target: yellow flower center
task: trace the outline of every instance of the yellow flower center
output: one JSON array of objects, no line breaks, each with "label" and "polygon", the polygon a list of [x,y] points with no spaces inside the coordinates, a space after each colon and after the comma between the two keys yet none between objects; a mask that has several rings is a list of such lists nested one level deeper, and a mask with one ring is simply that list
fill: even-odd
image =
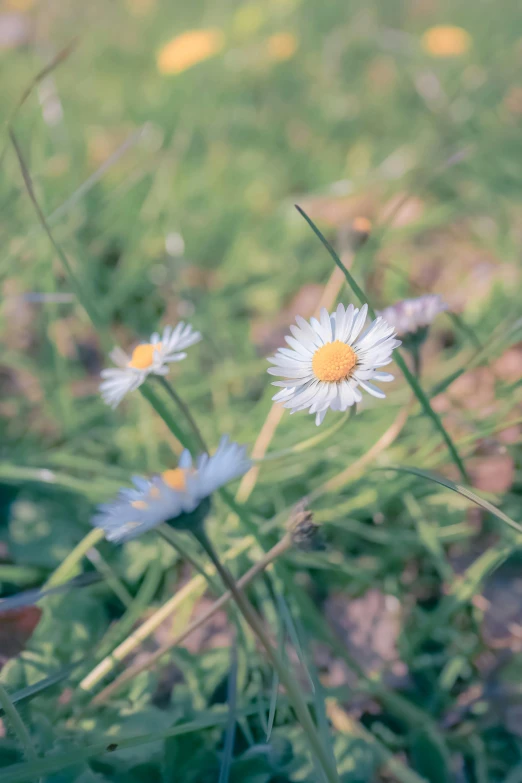
[{"label": "yellow flower center", "polygon": [[186,488],[186,470],[178,467],[179,468],[172,469],[165,471],[161,474],[162,479],[168,486],[177,491],[184,491]]},{"label": "yellow flower center", "polygon": [[336,382],[349,376],[357,362],[357,357],[353,349],[348,345],[338,340],[324,345],[316,351],[312,359],[312,367],[314,374],[318,380],[326,382]]},{"label": "yellow flower center", "polygon": [[153,362],[155,352],[161,349],[162,345],[160,342],[155,344],[141,344],[136,347],[133,352],[130,360],[127,366],[141,370],[149,368]]},{"label": "yellow flower center", "polygon": [[134,500],[136,501],[131,501],[131,506],[139,510],[143,510],[147,509],[148,505],[146,501],[142,500]]}]

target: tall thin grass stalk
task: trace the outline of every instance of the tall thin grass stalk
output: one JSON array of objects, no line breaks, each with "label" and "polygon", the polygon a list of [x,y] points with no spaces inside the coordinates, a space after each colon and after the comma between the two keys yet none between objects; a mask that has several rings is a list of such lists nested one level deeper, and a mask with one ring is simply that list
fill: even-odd
[{"label": "tall thin grass stalk", "polygon": [[336,767],[329,754],[323,745],[309,711],[306,701],[303,697],[301,687],[291,671],[284,663],[279,654],[272,644],[260,619],[252,606],[244,594],[238,587],[228,569],[223,565],[203,527],[193,530],[195,536],[209,556],[221,578],[231,594],[246,621],[259,640],[286,690],[288,698],[294,709],[297,717],[310,743],[311,749],[322,769],[329,783],[340,783]]},{"label": "tall thin grass stalk", "polygon": [[183,400],[172,385],[163,377],[158,377],[158,380],[161,385],[175,402],[185,417],[192,430],[197,442],[198,448],[204,452],[208,452],[208,448],[199,428],[187,404]]}]

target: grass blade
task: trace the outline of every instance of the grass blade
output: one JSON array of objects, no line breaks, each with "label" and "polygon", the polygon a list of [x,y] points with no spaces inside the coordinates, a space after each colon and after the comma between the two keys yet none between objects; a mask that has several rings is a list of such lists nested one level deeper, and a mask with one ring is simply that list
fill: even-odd
[{"label": "grass blade", "polygon": [[[62,668],[57,672],[31,685],[21,689],[12,694],[10,698],[13,705],[30,700],[67,678],[83,661],[83,659]],[[0,717],[5,714],[3,709],[0,709]]]},{"label": "grass blade", "polygon": [[12,702],[11,698],[2,684],[0,682],[0,704],[14,731],[15,732],[27,758],[31,763],[39,760],[32,744],[31,738],[29,733]]},{"label": "grass blade", "polygon": [[231,661],[227,689],[228,717],[225,734],[225,739],[222,759],[218,783],[228,783],[233,752],[236,729],[237,707],[237,676],[238,666],[237,647],[235,641],[231,649]]},{"label": "grass blade", "polygon": [[448,595],[443,600],[439,607],[429,616],[423,624],[421,630],[422,638],[433,638],[439,629],[446,628],[451,621],[453,616],[462,608],[467,605],[480,590],[486,579],[492,575],[509,557],[513,552],[513,545],[500,541],[494,546],[489,548],[472,563],[461,576],[456,578]]},{"label": "grass blade", "polygon": [[266,742],[269,743],[273,728],[276,713],[279,689],[279,678],[275,670],[273,673],[270,697],[270,702],[269,706],[268,719],[266,729]]},{"label": "grass blade", "polygon": [[[330,728],[328,721],[326,707],[326,694],[321,682],[314,662],[310,653],[310,644],[306,634],[305,629],[301,621],[297,619],[298,627],[296,629],[289,609],[287,608],[289,624],[293,627],[297,645],[296,649],[299,655],[301,663],[305,667],[307,675],[311,683],[313,699],[318,730],[324,746],[334,761],[335,757]],[[302,638],[303,644],[300,643]]]},{"label": "grass blade", "polygon": [[[133,748],[143,744],[154,743],[161,739],[172,737],[177,737],[226,724],[228,716],[223,713],[209,711],[193,721],[177,725],[166,730],[143,735],[138,735],[130,737],[122,737],[114,744],[114,736],[108,735],[104,741],[81,747],[76,747],[60,754],[54,754],[29,762],[15,764],[0,772],[0,783],[34,783],[34,779],[39,775],[48,775],[74,766],[83,761],[113,752],[113,745],[117,743],[117,749]],[[257,707],[252,707],[242,711],[243,716],[256,711]]]},{"label": "grass blade", "polygon": [[91,320],[98,330],[101,338],[107,340],[105,333],[105,324],[94,302],[94,298],[88,290],[84,282],[80,282],[66,255],[55,241],[35,194],[31,176],[16,137],[12,129],[9,129],[9,135],[16,154],[26,189],[42,227],[68,275],[75,294]]},{"label": "grass blade", "polygon": [[[280,681],[276,671],[274,669],[272,680],[270,696],[270,700],[267,723],[266,730],[266,743],[269,743],[272,733],[276,715]],[[287,663],[287,653],[285,643],[285,631],[284,624],[280,623],[278,631],[278,649],[283,660]]]},{"label": "grass blade", "polygon": [[[396,362],[420,403],[425,413],[433,422],[444,440],[454,462],[464,481],[469,481],[465,467],[451,438],[438,415],[433,409],[427,396],[417,379],[410,370],[400,351],[396,350],[394,356]],[[344,265],[334,249],[314,223],[300,207],[296,205],[297,210],[305,220],[327,250],[335,263],[343,273],[348,283],[361,303],[368,303],[368,313],[375,319],[375,312],[367,296]]]},{"label": "grass blade", "polygon": [[375,470],[390,470],[412,474],[433,482],[445,487],[457,493],[471,501],[496,517],[518,532],[522,534],[522,525],[511,518],[491,503],[476,494],[467,488],[444,477],[433,473],[416,468],[407,466],[388,466],[385,468],[379,468]]},{"label": "grass blade", "polygon": [[35,589],[22,592],[4,599],[0,600],[0,613],[14,609],[33,605],[45,597],[66,591],[72,588],[88,586],[102,580],[102,576],[96,573],[86,573],[78,576],[63,584],[46,589]]},{"label": "grass blade", "polygon": [[[57,67],[71,55],[77,44],[78,38],[74,37],[72,41],[59,51],[32,79],[23,92],[20,98],[9,115],[5,124],[8,129],[11,129],[16,116],[37,85]],[[0,154],[0,168],[2,167],[7,146],[7,142]]]}]

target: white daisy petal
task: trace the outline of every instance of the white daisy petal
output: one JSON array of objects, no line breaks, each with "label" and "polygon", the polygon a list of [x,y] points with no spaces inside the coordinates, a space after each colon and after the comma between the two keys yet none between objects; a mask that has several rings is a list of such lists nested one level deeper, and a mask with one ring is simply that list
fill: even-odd
[{"label": "white daisy petal", "polygon": [[339,393],[342,409],[347,410],[345,409],[355,404],[355,396],[351,387],[348,382],[343,382],[340,387]]},{"label": "white daisy petal", "polygon": [[316,416],[316,423],[321,424],[328,409],[344,411],[362,400],[361,389],[378,398],[385,397],[384,393],[373,385],[372,381],[390,382],[394,376],[376,369],[391,363],[393,350],[401,344],[395,337],[394,328],[381,317],[375,319],[363,333],[367,313],[367,305],[363,305],[360,310],[351,305],[346,308],[341,303],[331,315],[323,308],[319,320],[312,318],[307,322],[299,316],[295,317],[298,326],[291,329],[292,335],[285,338],[289,348],[282,348],[269,360],[273,366],[268,369],[269,374],[282,378],[272,383],[282,389],[273,396],[274,401],[279,402],[292,413],[303,409]]},{"label": "white daisy petal", "polygon": [[295,388],[299,388],[304,384],[302,383],[307,382],[300,379],[288,379],[283,381],[271,382],[277,386],[289,388],[293,387]]},{"label": "white daisy petal", "polygon": [[343,336],[339,335],[339,339],[343,341],[343,342],[347,342],[351,332],[353,326],[353,322],[355,317],[359,311],[355,308],[353,304],[351,304],[346,308],[345,315]]},{"label": "white daisy petal", "polygon": [[313,352],[313,349],[308,347],[305,343],[301,342],[293,337],[288,336],[284,338],[288,345],[290,345],[298,355],[307,358],[311,356]]},{"label": "white daisy petal", "polygon": [[295,390],[293,386],[289,388],[285,388],[281,390],[272,397],[272,401],[277,402],[281,402],[288,399],[293,396]]},{"label": "white daisy petal", "polygon": [[[275,365],[282,366],[288,366],[301,367],[310,365],[310,359],[305,359],[289,349],[280,349],[280,352],[273,357],[271,357],[267,360]],[[282,350],[288,350],[288,354],[282,354]]]},{"label": "white daisy petal", "polygon": [[331,326],[327,331],[316,318],[312,317],[310,320],[310,324],[316,332],[319,339],[320,338],[322,344],[326,343],[330,341],[330,337],[328,336],[331,332]]},{"label": "white daisy petal", "polygon": [[361,381],[360,386],[370,394],[375,397],[380,399],[384,399],[386,397],[385,393],[372,384],[366,381]]},{"label": "white daisy petal", "polygon": [[129,361],[129,357],[120,347],[116,346],[109,354],[109,356],[115,365],[120,368],[124,368],[127,367]]},{"label": "white daisy petal", "polygon": [[318,336],[311,325],[304,319],[298,315],[296,317],[296,322],[301,330],[305,338],[307,338],[315,347],[319,347],[322,343],[322,340]]},{"label": "white daisy petal", "polygon": [[283,374],[290,378],[303,378],[307,376],[307,372],[306,368],[301,368],[293,366],[285,366],[284,368],[276,367],[271,367],[267,369],[267,372],[272,375],[279,375]]},{"label": "white daisy petal", "polygon": [[368,307],[365,303],[361,308],[354,320],[352,328],[350,335],[350,342],[352,345],[359,335],[364,326],[366,320]]},{"label": "white daisy petal", "polygon": [[323,307],[320,314],[320,322],[327,336],[327,341],[332,341],[333,337],[332,336],[332,322],[327,310]]},{"label": "white daisy petal", "polygon": [[124,370],[115,369],[113,370],[107,370],[103,376],[105,378],[99,386],[100,392],[103,400],[114,409],[117,407],[126,394],[134,390],[140,386],[144,379],[141,374],[133,370],[126,369]]},{"label": "white daisy petal", "polygon": [[[187,357],[187,353],[185,352],[176,353],[168,354],[163,357],[163,363],[167,362],[169,363],[173,363],[181,361]],[[159,369],[156,371],[159,372]]]},{"label": "white daisy petal", "polygon": [[334,324],[333,331],[333,339],[338,339],[342,340],[342,336],[339,336],[344,334],[345,318],[345,307],[339,303],[334,315],[332,316]]},{"label": "white daisy petal", "polygon": [[316,414],[315,422],[316,426],[319,426],[323,421],[326,415],[327,409],[326,409],[322,411],[321,411]]}]

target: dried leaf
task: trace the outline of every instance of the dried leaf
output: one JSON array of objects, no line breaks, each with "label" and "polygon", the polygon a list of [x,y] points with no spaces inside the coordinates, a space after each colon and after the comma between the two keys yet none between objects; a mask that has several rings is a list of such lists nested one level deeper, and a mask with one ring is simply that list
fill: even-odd
[{"label": "dried leaf", "polygon": [[18,609],[11,610],[2,614],[0,625],[0,665],[2,665],[9,659],[15,657],[21,653],[35,630],[40,620],[42,614],[42,610],[35,606],[28,606]]}]

